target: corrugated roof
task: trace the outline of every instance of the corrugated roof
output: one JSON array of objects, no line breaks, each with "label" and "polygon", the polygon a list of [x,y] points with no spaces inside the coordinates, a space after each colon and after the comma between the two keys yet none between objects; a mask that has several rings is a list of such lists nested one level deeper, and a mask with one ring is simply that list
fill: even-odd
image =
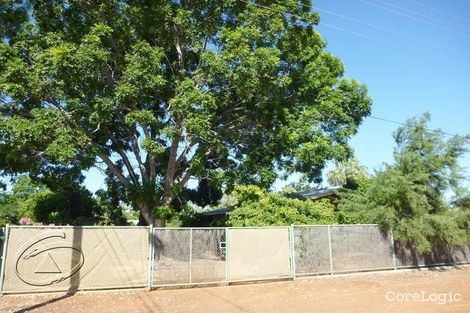
[{"label": "corrugated roof", "polygon": [[204,216],[209,216],[216,215],[220,214],[227,213],[233,210],[233,208],[221,208],[216,210],[208,211],[203,213]]},{"label": "corrugated roof", "polygon": [[337,194],[337,191],[341,189],[343,187],[339,186],[334,186],[336,187],[327,187],[311,190],[300,192],[298,194],[303,197],[310,198],[319,198],[331,195]]}]

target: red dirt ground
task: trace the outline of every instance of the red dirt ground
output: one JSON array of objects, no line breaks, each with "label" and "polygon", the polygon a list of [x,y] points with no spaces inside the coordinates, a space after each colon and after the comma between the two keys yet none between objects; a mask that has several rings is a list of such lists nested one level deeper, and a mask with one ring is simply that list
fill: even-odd
[{"label": "red dirt ground", "polygon": [[[212,287],[203,287],[169,290],[105,292],[84,292],[70,296],[54,294],[40,295],[4,296],[0,298],[0,312],[97,312],[101,313],[116,312],[172,312],[179,313],[194,312],[223,313],[240,312],[266,313],[279,312],[286,313],[291,312],[366,313],[411,312],[415,313],[452,312],[470,312],[470,266],[460,268],[402,271],[303,278],[291,281]],[[430,300],[440,300],[443,304]]]}]

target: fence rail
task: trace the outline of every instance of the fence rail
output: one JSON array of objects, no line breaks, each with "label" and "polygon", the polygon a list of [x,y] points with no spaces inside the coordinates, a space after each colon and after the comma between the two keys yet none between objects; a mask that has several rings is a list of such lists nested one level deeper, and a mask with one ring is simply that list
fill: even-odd
[{"label": "fence rail", "polygon": [[70,291],[90,289],[102,289],[191,285],[289,278],[301,276],[403,268],[470,263],[470,244],[462,247],[445,247],[427,254],[421,254],[413,247],[394,242],[393,233],[381,231],[377,225],[362,224],[356,225],[294,225],[287,227],[174,228],[132,227],[9,226],[2,230],[0,244],[2,260],[0,270],[0,293],[11,293],[54,291]]}]

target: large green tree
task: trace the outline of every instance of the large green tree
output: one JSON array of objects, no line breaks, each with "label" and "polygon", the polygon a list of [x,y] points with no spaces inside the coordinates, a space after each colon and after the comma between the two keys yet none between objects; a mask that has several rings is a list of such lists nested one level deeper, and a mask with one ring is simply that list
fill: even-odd
[{"label": "large green tree", "polygon": [[[465,178],[465,174],[458,164],[459,159],[468,151],[470,136],[455,136],[448,138],[441,131],[430,131],[427,126],[431,115],[426,114],[421,117],[411,119],[394,133],[395,144],[394,164],[385,164],[383,169],[377,171],[373,177],[354,191],[345,192],[338,207],[346,214],[347,222],[368,223],[377,223],[388,229],[394,229],[395,238],[403,243],[414,245],[421,251],[429,252],[434,247],[444,247],[448,245],[464,245],[470,240],[470,212],[457,202],[455,206],[446,201],[446,194],[460,189]],[[462,205],[465,198],[460,198]]]},{"label": "large green tree", "polygon": [[84,170],[93,166],[106,167],[125,188],[132,203],[139,208],[147,223],[154,223],[154,211],[167,209],[190,179],[209,179],[213,186],[247,182],[269,187],[280,173],[305,172],[311,180],[318,179],[326,160],[341,160],[351,154],[347,142],[370,109],[371,101],[363,85],[343,77],[344,69],[341,61],[324,50],[326,43],[315,29],[320,17],[311,10],[310,1],[279,0],[257,2],[269,6],[272,10],[237,0],[154,1],[134,0],[68,0],[5,0],[0,3],[0,94],[1,108],[0,131],[0,167],[7,173],[29,172],[34,178],[49,177],[74,169]]}]

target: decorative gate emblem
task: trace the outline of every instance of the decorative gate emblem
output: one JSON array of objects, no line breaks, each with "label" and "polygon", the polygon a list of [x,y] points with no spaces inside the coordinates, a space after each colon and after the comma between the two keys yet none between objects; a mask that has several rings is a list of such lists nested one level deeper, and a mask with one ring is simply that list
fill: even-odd
[{"label": "decorative gate emblem", "polygon": [[66,236],[64,232],[59,234],[52,234],[27,244],[25,249],[18,255],[15,267],[16,274],[24,283],[34,286],[46,286],[61,282],[71,277],[78,272],[84,263],[84,256],[82,250],[75,244],[71,245],[65,242]]}]

